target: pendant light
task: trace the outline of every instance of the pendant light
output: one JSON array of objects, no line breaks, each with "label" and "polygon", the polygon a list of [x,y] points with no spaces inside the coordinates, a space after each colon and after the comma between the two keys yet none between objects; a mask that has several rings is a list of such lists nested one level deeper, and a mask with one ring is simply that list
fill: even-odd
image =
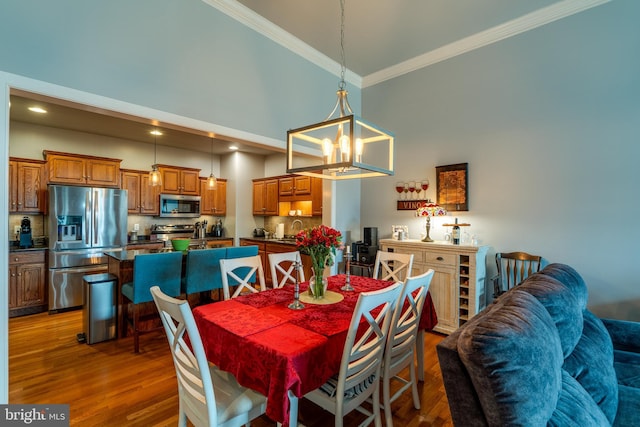
[{"label": "pendant light", "polygon": [[334,180],[393,175],[393,154],[394,134],[353,114],[347,98],[348,94],[344,78],[346,69],[344,45],[344,0],[340,0],[341,12],[341,77],[337,93],[337,101],[332,111],[323,122],[287,131],[286,164],[286,172]]},{"label": "pendant light", "polygon": [[211,139],[211,172],[209,177],[207,180],[207,190],[215,190],[217,186],[217,180],[213,172],[213,146],[214,142],[212,137]]},{"label": "pendant light", "polygon": [[154,164],[152,165],[152,169],[149,173],[149,186],[160,186],[162,183],[162,179],[161,174],[158,169],[157,158],[157,136],[163,134],[159,130],[155,130],[150,132],[154,135]]}]

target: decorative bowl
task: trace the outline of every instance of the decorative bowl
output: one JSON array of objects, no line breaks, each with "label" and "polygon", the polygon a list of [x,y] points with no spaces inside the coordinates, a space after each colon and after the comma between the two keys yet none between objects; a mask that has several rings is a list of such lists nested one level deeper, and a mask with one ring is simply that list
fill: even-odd
[{"label": "decorative bowl", "polygon": [[187,238],[172,238],[171,241],[173,249],[177,251],[186,251],[188,248],[190,244],[191,239]]}]

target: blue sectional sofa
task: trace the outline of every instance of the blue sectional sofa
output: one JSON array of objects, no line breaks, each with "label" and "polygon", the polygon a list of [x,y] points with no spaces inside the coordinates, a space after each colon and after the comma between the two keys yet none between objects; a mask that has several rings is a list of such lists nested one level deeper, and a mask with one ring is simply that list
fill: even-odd
[{"label": "blue sectional sofa", "polygon": [[573,268],[562,264],[550,264],[540,272],[531,276],[520,285],[506,293],[470,321],[436,346],[453,422],[457,426],[612,426],[640,426],[640,323],[625,321],[599,319],[586,308],[587,288],[582,278]]}]

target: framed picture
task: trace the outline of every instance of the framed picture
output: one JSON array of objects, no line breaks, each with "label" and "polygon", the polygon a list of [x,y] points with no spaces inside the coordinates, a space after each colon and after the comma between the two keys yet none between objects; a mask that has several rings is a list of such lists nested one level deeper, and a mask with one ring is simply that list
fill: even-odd
[{"label": "framed picture", "polygon": [[468,211],[468,163],[461,163],[459,164],[440,166],[436,167],[437,189],[437,204],[449,211]]},{"label": "framed picture", "polygon": [[398,240],[400,232],[404,232],[404,237],[408,236],[408,226],[404,225],[392,225],[392,238],[396,240]]}]

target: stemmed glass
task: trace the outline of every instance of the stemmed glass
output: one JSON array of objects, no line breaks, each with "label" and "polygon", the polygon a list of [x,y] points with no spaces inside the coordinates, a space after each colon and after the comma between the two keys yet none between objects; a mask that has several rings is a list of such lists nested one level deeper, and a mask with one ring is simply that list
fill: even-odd
[{"label": "stemmed glass", "polygon": [[345,262],[345,275],[346,273],[345,285],[341,287],[341,290],[346,291],[354,291],[354,288],[351,286],[350,281],[350,264],[352,257],[349,246],[347,246],[344,254]]},{"label": "stemmed glass", "polygon": [[408,190],[410,193],[410,199],[415,199],[414,194],[414,193],[416,189],[416,183],[415,181],[411,181],[409,182],[408,183]]},{"label": "stemmed glass", "polygon": [[288,308],[295,310],[300,310],[305,308],[304,304],[299,301],[299,270],[301,267],[301,263],[297,261],[292,262],[296,274],[296,278],[294,286],[294,301],[288,305]]},{"label": "stemmed glass", "polygon": [[409,188],[408,183],[404,183],[404,186],[403,191],[405,195],[404,200],[408,200],[408,196],[407,194],[409,190]]},{"label": "stemmed glass", "polygon": [[420,200],[420,194],[422,190],[422,189],[421,185],[417,185],[415,189],[416,193],[417,199]]},{"label": "stemmed glass", "polygon": [[404,187],[405,183],[403,182],[396,182],[395,190],[396,190],[399,195],[398,197],[400,201],[401,199],[402,194],[404,191]]},{"label": "stemmed glass", "polygon": [[429,188],[429,180],[427,179],[425,179],[421,181],[421,189],[425,191]]}]

